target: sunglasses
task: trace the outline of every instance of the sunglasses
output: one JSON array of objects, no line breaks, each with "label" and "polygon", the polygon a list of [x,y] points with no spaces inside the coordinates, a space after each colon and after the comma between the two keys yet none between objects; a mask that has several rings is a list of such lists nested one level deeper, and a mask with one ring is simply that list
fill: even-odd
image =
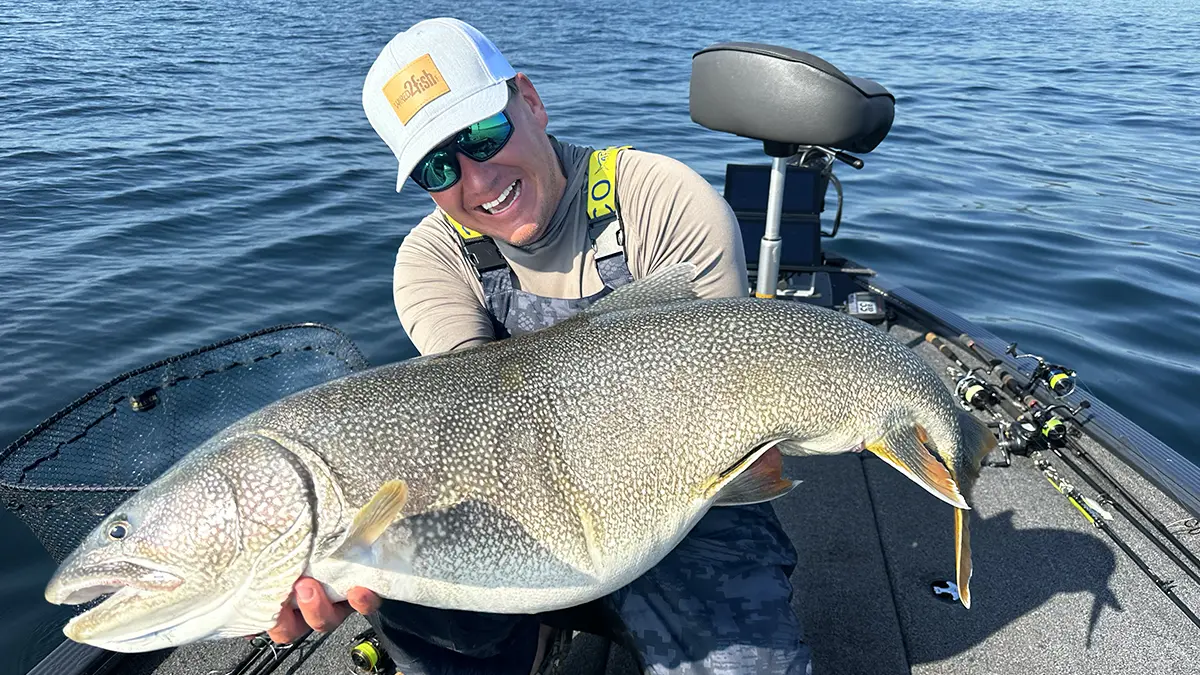
[{"label": "sunglasses", "polygon": [[506,144],[511,137],[513,129],[510,118],[502,111],[460,131],[448,141],[429,152],[417,163],[410,175],[413,181],[428,192],[436,192],[448,189],[458,182],[461,176],[461,170],[457,154],[460,152],[476,162],[484,162],[495,156]]}]

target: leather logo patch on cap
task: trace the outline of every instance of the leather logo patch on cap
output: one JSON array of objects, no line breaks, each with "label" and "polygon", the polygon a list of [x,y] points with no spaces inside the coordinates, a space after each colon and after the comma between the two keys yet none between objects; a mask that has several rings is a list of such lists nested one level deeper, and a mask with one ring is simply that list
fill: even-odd
[{"label": "leather logo patch on cap", "polygon": [[450,90],[429,54],[425,54],[407,65],[384,85],[383,92],[399,118],[402,124],[406,124],[421,108]]}]

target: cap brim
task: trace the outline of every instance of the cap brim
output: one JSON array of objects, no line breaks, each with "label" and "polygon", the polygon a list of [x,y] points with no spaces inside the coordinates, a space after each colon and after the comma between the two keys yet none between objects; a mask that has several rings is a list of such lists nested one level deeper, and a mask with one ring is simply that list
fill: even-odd
[{"label": "cap brim", "polygon": [[405,146],[399,155],[398,177],[396,191],[400,192],[409,175],[418,162],[430,151],[455,134],[469,126],[501,111],[506,107],[509,98],[507,83],[500,81],[469,95],[439,115],[430,119],[425,125],[412,131],[411,136],[414,140]]}]

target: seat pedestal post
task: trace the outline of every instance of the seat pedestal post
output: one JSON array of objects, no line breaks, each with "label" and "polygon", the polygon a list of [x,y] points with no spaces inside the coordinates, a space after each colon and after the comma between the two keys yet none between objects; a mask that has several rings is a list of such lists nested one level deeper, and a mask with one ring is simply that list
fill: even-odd
[{"label": "seat pedestal post", "polygon": [[773,158],[769,187],[769,191],[764,234],[760,246],[757,277],[756,298],[773,298],[776,294],[782,246],[780,235],[781,217],[788,158],[798,151],[796,145],[764,141],[764,151]]}]

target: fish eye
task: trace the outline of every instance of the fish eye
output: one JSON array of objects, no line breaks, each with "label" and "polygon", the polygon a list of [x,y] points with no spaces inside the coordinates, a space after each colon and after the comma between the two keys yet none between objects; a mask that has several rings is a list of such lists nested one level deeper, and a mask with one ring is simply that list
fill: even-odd
[{"label": "fish eye", "polygon": [[126,537],[131,527],[128,521],[124,520],[117,520],[110,524],[107,530],[108,539],[115,541],[120,540]]}]

